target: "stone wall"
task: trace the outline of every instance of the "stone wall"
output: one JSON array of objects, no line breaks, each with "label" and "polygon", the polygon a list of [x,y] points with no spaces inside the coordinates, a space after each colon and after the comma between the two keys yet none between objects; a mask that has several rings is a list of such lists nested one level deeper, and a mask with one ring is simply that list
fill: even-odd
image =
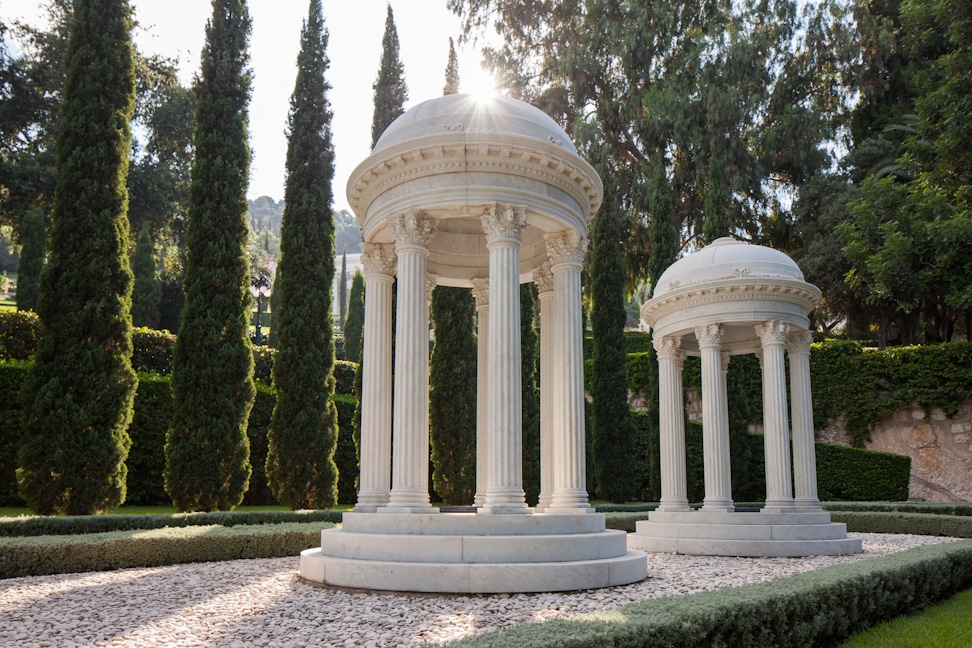
[{"label": "stone wall", "polygon": [[[949,419],[940,408],[933,408],[927,418],[924,410],[916,405],[906,411],[900,411],[881,420],[864,446],[870,450],[910,456],[912,461],[909,495],[911,499],[935,502],[972,502],[972,400],[965,402],[959,413]],[[816,440],[849,446],[844,420],[838,418],[833,420],[825,427],[816,431]],[[686,389],[687,410],[690,420],[701,421],[701,396],[696,389]],[[644,397],[637,393],[631,398],[632,407],[644,409]],[[750,426],[753,432],[760,432],[763,426],[756,424]]]}]

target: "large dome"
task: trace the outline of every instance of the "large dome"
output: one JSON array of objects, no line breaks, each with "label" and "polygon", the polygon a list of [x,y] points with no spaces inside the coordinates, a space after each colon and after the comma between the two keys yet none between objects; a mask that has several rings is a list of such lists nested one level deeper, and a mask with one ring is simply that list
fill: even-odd
[{"label": "large dome", "polygon": [[728,237],[718,239],[711,244],[673,263],[659,278],[653,292],[653,298],[683,287],[704,284],[725,279],[756,278],[789,279],[803,282],[805,278],[796,263],[785,254],[772,248],[750,244]]},{"label": "large dome", "polygon": [[428,100],[416,105],[400,116],[386,129],[372,151],[377,152],[399,143],[445,132],[469,132],[506,134],[524,136],[559,146],[573,153],[577,153],[567,134],[554,120],[542,111],[527,103],[504,96],[495,96],[484,99],[470,94],[455,94]]}]

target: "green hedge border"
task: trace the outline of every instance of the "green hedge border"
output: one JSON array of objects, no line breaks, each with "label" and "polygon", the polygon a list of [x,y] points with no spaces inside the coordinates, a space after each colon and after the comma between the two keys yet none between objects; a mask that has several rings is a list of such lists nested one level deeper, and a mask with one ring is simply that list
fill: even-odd
[{"label": "green hedge border", "polygon": [[972,540],[917,548],[885,557],[829,567],[756,585],[636,602],[610,612],[519,625],[450,643],[458,648],[537,648],[551,646],[574,648],[613,646],[617,648],[694,648],[700,646],[792,647],[837,645],[854,634],[881,621],[921,609],[972,587]]},{"label": "green hedge border", "polygon": [[831,521],[845,523],[848,531],[866,533],[894,533],[965,538],[972,538],[972,518],[964,516],[912,513],[831,511]]}]

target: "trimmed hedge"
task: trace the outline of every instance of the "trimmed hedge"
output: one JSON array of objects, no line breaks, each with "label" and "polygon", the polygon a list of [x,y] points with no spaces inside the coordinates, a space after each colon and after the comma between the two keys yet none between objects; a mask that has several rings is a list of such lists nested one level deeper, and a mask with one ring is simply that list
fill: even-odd
[{"label": "trimmed hedge", "polygon": [[303,550],[320,545],[320,530],[334,526],[327,522],[226,527],[218,525],[122,531],[69,536],[43,536],[0,539],[0,578],[95,571],[213,561],[294,556]]},{"label": "trimmed hedge", "polygon": [[822,507],[829,511],[918,513],[963,516],[972,516],[972,503],[946,503],[924,502],[846,502],[824,501]]},{"label": "trimmed hedge", "polygon": [[944,515],[913,513],[830,511],[832,521],[846,523],[848,531],[866,533],[890,533],[941,536],[946,537],[972,538],[972,518],[965,516]]},{"label": "trimmed hedge", "polygon": [[315,511],[245,511],[190,513],[183,514],[62,516],[38,516],[0,517],[0,537],[56,536],[93,534],[126,531],[197,526],[217,526],[227,527],[261,525],[318,523],[322,522],[336,524],[342,521],[343,512],[335,510],[319,510]]},{"label": "trimmed hedge", "polygon": [[38,315],[32,311],[0,311],[0,361],[25,361],[32,358],[41,335],[40,322]]},{"label": "trimmed hedge", "polygon": [[649,648],[685,648],[701,646],[792,647],[837,645],[854,634],[881,621],[918,610],[972,587],[972,541],[921,547],[890,556],[816,570],[750,586],[636,602],[608,612],[520,625],[464,639],[450,645],[465,648],[537,648],[545,646],[580,648],[607,646]]}]

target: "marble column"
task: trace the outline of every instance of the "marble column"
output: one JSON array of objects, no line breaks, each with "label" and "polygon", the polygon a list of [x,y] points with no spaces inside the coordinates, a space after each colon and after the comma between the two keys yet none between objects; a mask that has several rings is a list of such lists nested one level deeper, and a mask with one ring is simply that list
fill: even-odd
[{"label": "marble column", "polygon": [[479,507],[484,506],[488,484],[488,356],[489,324],[489,281],[485,279],[473,279],[473,294],[476,302],[477,320],[477,417],[476,440],[476,492],[474,504]]},{"label": "marble column", "polygon": [[766,502],[762,511],[771,513],[795,510],[792,496],[790,456],[784,351],[789,327],[786,323],[770,320],[754,327],[761,341],[763,394],[766,491]]},{"label": "marble column", "polygon": [[418,210],[410,210],[400,216],[389,219],[389,228],[396,238],[396,251],[398,259],[398,277],[393,430],[394,438],[392,484],[388,505],[380,511],[394,513],[432,512],[428,492],[429,434],[429,349],[427,283],[427,266],[428,246],[436,231],[437,222]]},{"label": "marble column", "polygon": [[556,350],[554,343],[554,293],[553,276],[549,262],[545,262],[533,272],[533,279],[537,286],[540,304],[540,491],[537,510],[542,511],[549,507],[552,501],[554,489],[553,396],[554,357]]},{"label": "marble column", "polygon": [[810,346],[813,338],[808,330],[798,330],[790,333],[787,340],[787,345],[790,367],[790,381],[792,412],[793,466],[796,508],[803,510],[821,510],[817,494],[814,433],[810,376]]},{"label": "marble column", "polygon": [[659,416],[661,471],[661,500],[657,511],[688,511],[686,462],[685,419],[682,373],[685,353],[681,348],[681,337],[662,337],[653,340],[659,362]]},{"label": "marble column", "polygon": [[710,324],[695,329],[701,353],[702,375],[703,442],[704,480],[705,496],[702,510],[716,512],[730,512],[734,510],[731,494],[731,484],[728,425],[728,405],[726,401],[725,375],[722,369],[722,355],[721,342],[724,328],[718,324]]},{"label": "marble column", "polygon": [[586,487],[586,453],[584,420],[585,406],[583,366],[583,326],[581,302],[581,269],[588,241],[579,231],[570,231],[545,236],[554,281],[554,346],[556,353],[553,363],[553,401],[554,493],[547,513],[593,513],[594,509],[589,505]]},{"label": "marble column", "polygon": [[519,305],[519,257],[522,232],[526,224],[526,208],[492,204],[488,205],[481,219],[489,252],[489,319],[488,420],[489,440],[488,481],[485,502],[479,510],[483,513],[528,513],[522,482],[522,452],[521,363]]},{"label": "marble column", "polygon": [[392,289],[397,261],[393,245],[361,244],[361,260],[364,267],[365,293],[365,315],[362,366],[360,462],[359,491],[354,512],[374,512],[389,501],[391,466],[392,394],[392,307]]}]

